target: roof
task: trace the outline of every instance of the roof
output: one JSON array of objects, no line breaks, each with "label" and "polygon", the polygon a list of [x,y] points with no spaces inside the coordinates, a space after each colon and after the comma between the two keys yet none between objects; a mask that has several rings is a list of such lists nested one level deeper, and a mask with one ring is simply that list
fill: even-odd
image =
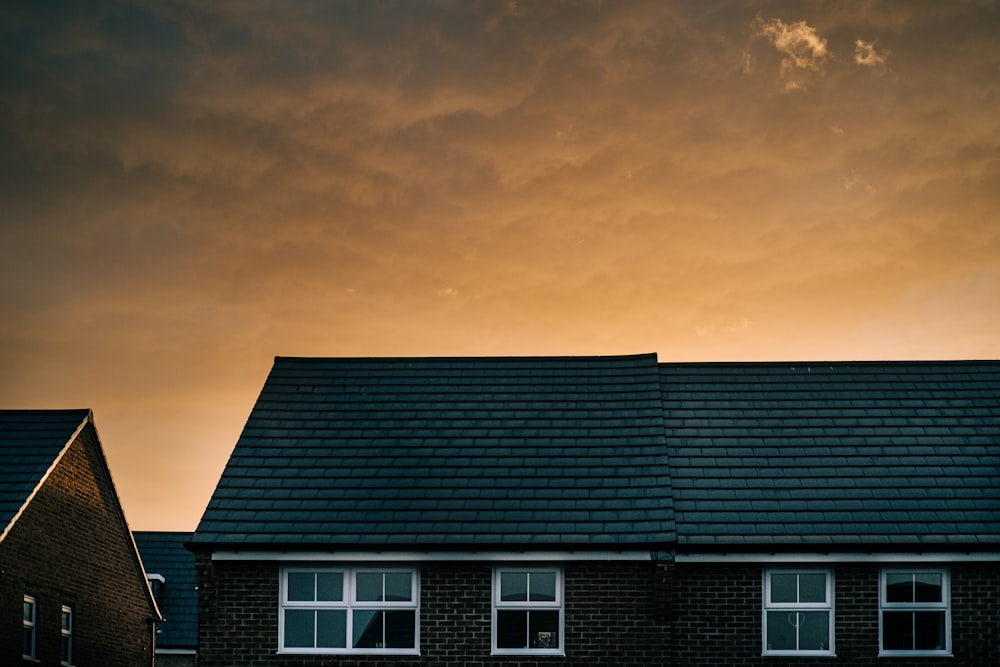
[{"label": "roof", "polygon": [[164,532],[134,531],[133,535],[148,576],[159,575],[164,579],[162,584],[153,586],[160,612],[166,621],[157,627],[158,633],[156,644],[158,648],[197,648],[197,579],[193,554],[185,548],[184,544],[191,539],[192,532]]},{"label": "roof", "polygon": [[8,529],[44,480],[48,472],[55,464],[89,418],[90,411],[85,409],[73,410],[0,410],[0,540],[6,535]]},{"label": "roof", "polygon": [[410,545],[463,546],[505,545],[602,547],[672,543],[675,537],[656,357],[651,355],[607,357],[409,358],[277,358],[192,540],[195,545],[404,546]]},{"label": "roof", "polygon": [[1000,362],[780,363],[742,364],[661,364],[663,403],[680,548],[743,545],[998,545],[1000,534]]}]

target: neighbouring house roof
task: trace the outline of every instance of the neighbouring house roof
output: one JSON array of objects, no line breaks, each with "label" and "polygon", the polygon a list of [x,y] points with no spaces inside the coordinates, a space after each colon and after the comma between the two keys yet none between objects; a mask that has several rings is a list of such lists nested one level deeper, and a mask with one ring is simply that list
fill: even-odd
[{"label": "neighbouring house roof", "polygon": [[945,545],[998,545],[1000,534],[1000,362],[956,362],[661,364],[663,408],[680,549],[742,545],[776,546]]},{"label": "neighbouring house roof", "polygon": [[160,612],[165,620],[157,629],[158,633],[156,644],[157,648],[186,648],[195,649],[197,645],[197,615],[198,611],[197,580],[193,553],[187,550],[184,545],[192,536],[192,532],[170,532],[134,531],[133,535],[148,576],[154,578],[152,585]]},{"label": "neighbouring house roof", "polygon": [[675,540],[671,494],[656,355],[607,357],[451,358],[381,358],[365,359],[277,358],[191,542],[196,545],[398,546],[418,545],[455,546],[515,545],[601,547],[669,544]]},{"label": "neighbouring house roof", "polygon": [[90,418],[90,411],[85,409],[72,410],[0,410],[0,540],[4,538],[13,523],[66,449]]}]

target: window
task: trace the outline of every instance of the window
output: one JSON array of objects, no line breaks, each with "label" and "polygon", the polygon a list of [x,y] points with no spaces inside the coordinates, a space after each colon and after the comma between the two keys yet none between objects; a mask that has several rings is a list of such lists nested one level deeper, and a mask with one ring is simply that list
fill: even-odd
[{"label": "window", "polygon": [[951,655],[950,631],[950,605],[949,572],[945,569],[884,569],[880,576],[880,652],[884,655]]},{"label": "window", "polygon": [[61,665],[72,665],[73,643],[73,610],[70,606],[63,605],[61,611]]},{"label": "window", "polygon": [[23,595],[23,643],[22,654],[23,658],[31,659],[35,659],[36,655],[36,600],[33,596]]},{"label": "window", "polygon": [[353,568],[319,569],[286,568],[281,572],[281,613],[279,619],[279,651],[285,653],[383,653],[418,654],[417,631],[417,574],[415,569],[357,569]]},{"label": "window", "polygon": [[497,568],[494,573],[493,610],[493,653],[528,653],[563,655],[562,637],[563,619],[562,570],[555,568]]},{"label": "window", "polygon": [[775,569],[764,571],[764,596],[763,631],[764,655],[834,655],[833,571],[808,569],[798,570]]}]

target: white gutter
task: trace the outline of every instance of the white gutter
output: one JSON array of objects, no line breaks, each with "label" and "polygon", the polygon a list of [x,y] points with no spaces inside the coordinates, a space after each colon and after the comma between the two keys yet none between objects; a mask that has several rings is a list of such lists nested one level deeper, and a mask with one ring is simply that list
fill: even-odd
[{"label": "white gutter", "polygon": [[212,561],[274,561],[287,562],[291,561],[306,562],[385,562],[474,561],[529,562],[604,561],[651,561],[650,550],[618,551],[587,550],[575,551],[348,551],[265,551],[243,550],[219,550],[212,553]]}]

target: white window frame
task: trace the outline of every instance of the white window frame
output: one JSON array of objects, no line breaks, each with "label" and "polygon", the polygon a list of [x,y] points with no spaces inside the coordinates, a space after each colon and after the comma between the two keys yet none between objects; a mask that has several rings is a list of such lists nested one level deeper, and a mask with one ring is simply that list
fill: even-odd
[{"label": "white window frame", "polygon": [[[419,655],[420,636],[419,585],[419,570],[414,567],[296,567],[280,568],[278,654],[316,655],[320,654],[383,655]],[[344,610],[346,614],[346,648],[285,647],[285,610]],[[410,610],[414,611],[414,646],[410,648],[352,648],[354,611],[377,610],[381,611]],[[341,601],[317,601],[305,602],[288,600],[288,575],[295,572],[308,573],[339,573],[343,575],[343,596]],[[411,575],[411,599],[407,601],[357,601],[356,596],[356,580],[359,573],[405,573]]]},{"label": "white window frame", "polygon": [[[516,567],[494,566],[492,588],[491,655],[544,655],[565,656],[564,572],[562,568],[549,566],[528,567],[522,566]],[[504,610],[524,610],[529,612],[535,610],[558,611],[558,647],[554,649],[534,648],[497,648],[498,612]],[[500,586],[502,573],[539,573],[556,574],[555,601],[501,601]]]},{"label": "white window frame", "polygon": [[[952,656],[951,600],[950,595],[950,570],[946,567],[905,567],[895,566],[880,569],[879,581],[879,656]],[[939,649],[886,650],[884,646],[884,612],[918,612],[923,611],[944,612],[945,626],[945,648]],[[887,602],[887,578],[888,574],[936,574],[942,577],[941,602]]]},{"label": "white window frame", "polygon": [[[60,641],[61,665],[69,666],[73,664],[73,637],[74,611],[72,607],[67,605],[62,605],[60,619]],[[65,618],[66,622],[63,622]]]},{"label": "white window frame", "polygon": [[[835,586],[833,569],[809,568],[766,568],[763,573],[762,634],[762,656],[835,656],[835,605],[834,596]],[[768,612],[783,612],[791,613],[813,611],[828,611],[828,626],[829,647],[823,650],[780,650],[768,648]],[[825,602],[771,602],[771,581],[774,574],[796,575],[809,574],[825,574]],[[796,627],[796,644],[799,639],[798,627]]]},{"label": "white window frame", "polygon": [[35,660],[37,653],[37,601],[35,597],[25,594],[23,597],[23,605],[30,605],[30,618],[25,618],[22,612],[23,625],[22,644],[22,651],[24,646],[24,636],[30,634],[30,652],[22,652],[23,659]]}]

